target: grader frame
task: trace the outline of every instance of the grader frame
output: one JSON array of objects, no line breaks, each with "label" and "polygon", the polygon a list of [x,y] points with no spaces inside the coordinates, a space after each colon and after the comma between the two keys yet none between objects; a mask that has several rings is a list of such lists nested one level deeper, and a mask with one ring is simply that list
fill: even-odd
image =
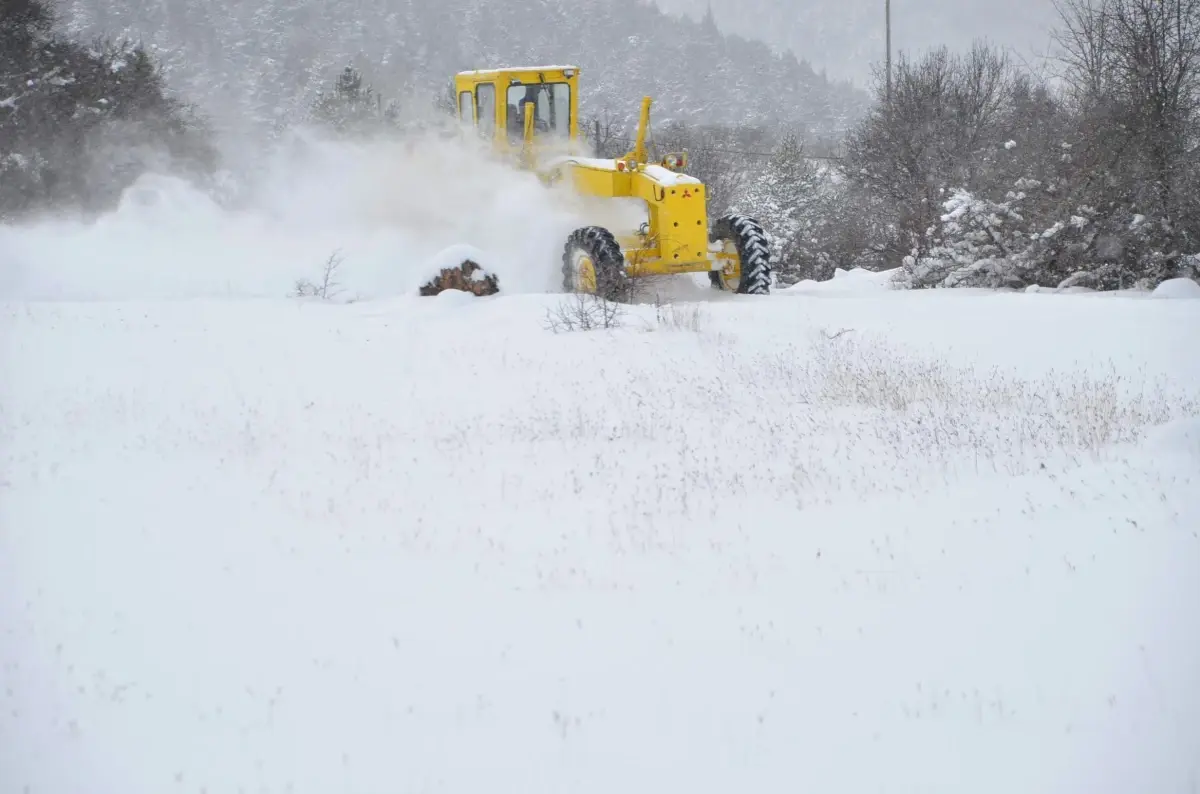
[{"label": "grader frame", "polygon": [[705,184],[686,173],[687,152],[669,153],[657,163],[648,162],[647,137],[652,99],[643,98],[634,147],[620,158],[606,159],[584,156],[579,123],[579,67],[569,66],[519,67],[461,72],[453,79],[460,123],[472,127],[500,155],[535,173],[548,185],[567,181],[577,192],[596,197],[641,199],[647,207],[647,221],[638,230],[617,235],[599,226],[582,227],[569,236],[563,250],[563,286],[565,290],[598,293],[615,300],[629,294],[632,280],[644,276],[708,272],[713,287],[739,293],[768,294],[770,279],[769,249],[762,228],[754,219],[736,215],[724,216],[709,226]]}]

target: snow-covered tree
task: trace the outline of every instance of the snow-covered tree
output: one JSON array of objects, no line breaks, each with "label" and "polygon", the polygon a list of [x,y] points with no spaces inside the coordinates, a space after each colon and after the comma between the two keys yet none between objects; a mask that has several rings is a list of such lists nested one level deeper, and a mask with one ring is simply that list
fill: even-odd
[{"label": "snow-covered tree", "polygon": [[312,119],[340,133],[365,134],[396,124],[399,114],[398,105],[392,100],[385,101],[371,86],[364,83],[362,73],[348,64],[336,80],[332,91],[319,94],[312,108]]},{"label": "snow-covered tree", "polygon": [[905,262],[907,274],[913,286],[927,286],[931,285],[956,286],[968,284],[975,286],[1020,286],[1021,278],[1014,273],[1015,256],[1024,252],[1027,242],[1022,228],[1025,221],[1016,208],[1025,196],[1024,192],[1010,192],[1004,201],[995,201],[977,196],[959,187],[943,205],[945,212],[940,218],[940,234],[931,235],[935,241],[925,256],[907,258]]}]

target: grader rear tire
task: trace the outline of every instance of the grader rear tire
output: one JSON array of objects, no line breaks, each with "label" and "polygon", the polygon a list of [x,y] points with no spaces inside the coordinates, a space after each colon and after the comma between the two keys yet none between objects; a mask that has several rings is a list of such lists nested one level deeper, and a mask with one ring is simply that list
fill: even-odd
[{"label": "grader rear tire", "polygon": [[619,301],[629,294],[630,281],[624,270],[624,257],[619,244],[607,229],[593,226],[579,229],[570,235],[565,246],[562,260],[563,286],[565,291],[594,293],[608,300]]},{"label": "grader rear tire", "polygon": [[[740,276],[735,292],[740,294],[767,295],[770,291],[771,264],[769,246],[764,230],[756,220],[743,215],[728,215],[720,218],[714,223],[710,232],[710,242],[733,243],[740,260]],[[730,285],[723,279],[721,273],[713,271],[709,273],[712,286],[721,289],[730,289]]]}]

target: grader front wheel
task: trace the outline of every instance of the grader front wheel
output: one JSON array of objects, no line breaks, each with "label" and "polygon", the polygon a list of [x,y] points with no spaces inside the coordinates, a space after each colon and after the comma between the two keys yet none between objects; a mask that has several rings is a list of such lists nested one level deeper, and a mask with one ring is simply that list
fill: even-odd
[{"label": "grader front wheel", "polygon": [[742,294],[769,295],[771,270],[769,247],[764,230],[756,220],[739,214],[720,217],[713,225],[710,234],[710,242],[722,244],[722,252],[731,255],[736,254],[736,259],[722,271],[710,271],[710,281],[714,287]]},{"label": "grader front wheel", "polygon": [[567,240],[562,258],[563,286],[565,291],[593,293],[612,301],[620,300],[627,292],[628,278],[624,271],[624,257],[619,244],[608,230],[600,227],[584,227],[573,232]]}]

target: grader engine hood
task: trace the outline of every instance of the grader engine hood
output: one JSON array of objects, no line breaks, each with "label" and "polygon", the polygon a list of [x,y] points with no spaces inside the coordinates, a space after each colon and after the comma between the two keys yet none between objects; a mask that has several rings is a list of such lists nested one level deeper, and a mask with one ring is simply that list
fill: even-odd
[{"label": "grader engine hood", "polygon": [[[545,165],[552,181],[570,180],[572,187],[582,194],[600,197],[623,197],[638,198],[645,202],[648,215],[648,232],[629,239],[638,243],[634,251],[626,251],[627,257],[644,270],[668,274],[708,269],[708,250],[707,205],[705,187],[700,180],[655,164],[640,164],[628,159],[603,159],[567,156],[556,158]],[[655,249],[655,255],[650,257],[650,249]],[[640,262],[635,255],[641,251]]]}]

